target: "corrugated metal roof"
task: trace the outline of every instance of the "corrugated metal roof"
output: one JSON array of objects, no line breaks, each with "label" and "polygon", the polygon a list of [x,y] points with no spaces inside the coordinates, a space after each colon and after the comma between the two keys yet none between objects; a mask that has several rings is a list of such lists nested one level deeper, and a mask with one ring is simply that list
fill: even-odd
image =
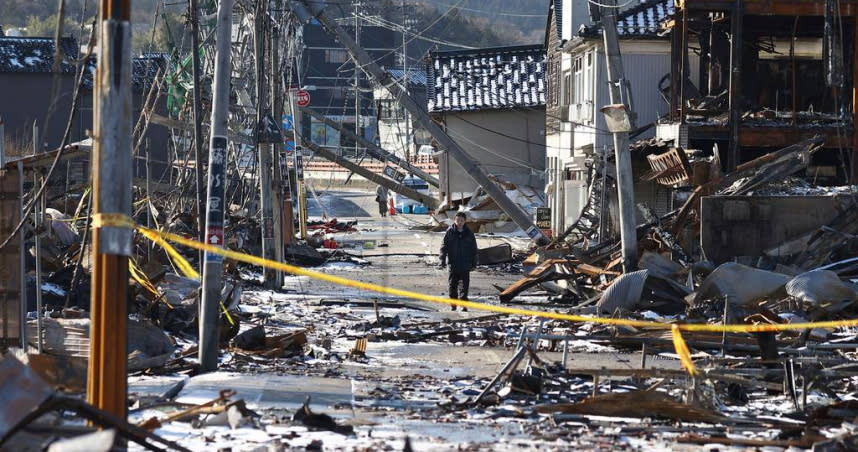
[{"label": "corrugated metal roof", "polygon": [[[56,46],[53,38],[29,37],[5,37],[0,37],[0,72],[24,73],[51,72],[53,68]],[[75,71],[75,67],[69,61],[76,59],[79,53],[76,40],[72,38],[61,38],[60,45],[64,58],[60,65],[60,72],[66,73]]]},{"label": "corrugated metal roof", "polygon": [[431,53],[427,69],[427,80],[428,108],[430,112],[479,110],[484,109],[503,109],[540,106],[545,106],[545,73],[546,53],[543,45],[534,45]]},{"label": "corrugated metal roof", "polygon": [[[662,22],[674,14],[674,0],[647,0],[620,13],[617,22],[618,34],[620,38],[657,38]],[[595,37],[601,35],[602,24],[600,22],[591,25],[582,27],[577,34],[584,37]]]}]

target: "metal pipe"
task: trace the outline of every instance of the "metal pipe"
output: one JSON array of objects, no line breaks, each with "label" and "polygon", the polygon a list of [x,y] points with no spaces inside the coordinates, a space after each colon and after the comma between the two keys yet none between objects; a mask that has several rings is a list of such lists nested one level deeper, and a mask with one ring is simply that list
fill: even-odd
[{"label": "metal pipe", "polygon": [[[20,324],[21,346],[24,351],[28,350],[27,335],[27,323],[28,309],[26,283],[26,262],[24,249],[25,247],[25,236],[23,228],[19,233],[19,265],[20,287]],[[25,204],[23,200],[24,196],[24,190],[23,186],[24,176],[23,162],[19,160],[17,165],[19,188],[19,203],[20,215],[24,215],[24,210]],[[4,135],[0,134],[0,141],[4,140]]]},{"label": "metal pipe", "polygon": [[[41,217],[44,207],[43,202],[44,198],[42,195],[36,203],[36,207],[33,212],[34,230],[35,264],[35,288],[36,300],[37,326],[36,337],[37,350],[40,355],[43,351],[43,321],[42,317],[43,303],[41,286],[42,282],[41,248],[40,231],[42,224]],[[40,181],[38,176],[34,175],[34,187],[39,187]],[[22,254],[25,251],[21,250]]]}]

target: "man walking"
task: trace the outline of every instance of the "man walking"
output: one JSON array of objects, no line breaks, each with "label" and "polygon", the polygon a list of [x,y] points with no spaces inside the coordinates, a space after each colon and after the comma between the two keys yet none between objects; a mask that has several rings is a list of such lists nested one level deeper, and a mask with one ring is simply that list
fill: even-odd
[{"label": "man walking", "polygon": [[380,184],[377,188],[377,195],[375,199],[378,204],[379,212],[381,217],[386,217],[388,212],[388,189]]},{"label": "man walking", "polygon": [[[465,224],[467,215],[463,212],[457,212],[452,226],[446,231],[440,252],[440,261],[442,269],[449,261],[449,273],[448,280],[449,298],[468,301],[469,279],[469,273],[477,266],[477,245],[474,235]],[[456,310],[457,306],[453,304],[451,310]],[[461,293],[459,290],[460,282],[462,287]],[[467,311],[467,307],[463,307],[463,311]]]}]

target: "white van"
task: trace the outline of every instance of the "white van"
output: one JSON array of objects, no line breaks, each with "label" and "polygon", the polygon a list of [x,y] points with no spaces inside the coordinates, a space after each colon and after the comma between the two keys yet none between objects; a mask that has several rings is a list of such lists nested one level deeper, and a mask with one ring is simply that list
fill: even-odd
[{"label": "white van", "polygon": [[[398,193],[394,193],[393,196],[395,209],[400,212],[413,213],[415,206],[423,206],[420,202],[407,197]],[[431,196],[429,185],[428,183],[417,177],[406,177],[402,182],[402,184],[420,193]]]}]

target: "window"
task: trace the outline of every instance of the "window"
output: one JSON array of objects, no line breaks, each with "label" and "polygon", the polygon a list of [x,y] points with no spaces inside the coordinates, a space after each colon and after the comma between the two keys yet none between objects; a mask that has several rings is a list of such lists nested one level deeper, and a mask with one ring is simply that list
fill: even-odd
[{"label": "window", "polygon": [[345,63],[348,59],[348,55],[345,50],[327,49],[325,52],[325,63]]},{"label": "window", "polygon": [[568,70],[564,71],[563,78],[562,86],[563,92],[562,105],[569,105],[574,104],[574,92],[572,88],[572,72]]},{"label": "window", "polygon": [[577,56],[573,61],[572,69],[573,73],[573,88],[571,105],[574,106],[579,121],[592,121],[592,116],[594,93],[594,74],[593,53],[589,52],[585,54]]},{"label": "window", "polygon": [[560,101],[559,97],[560,91],[560,82],[559,61],[550,61],[548,65],[548,96],[547,103],[552,106],[557,106]]},{"label": "window", "polygon": [[584,82],[583,61],[583,57],[579,56],[573,61],[574,83],[574,88],[573,95],[576,103],[582,103],[584,99],[587,99]]}]

